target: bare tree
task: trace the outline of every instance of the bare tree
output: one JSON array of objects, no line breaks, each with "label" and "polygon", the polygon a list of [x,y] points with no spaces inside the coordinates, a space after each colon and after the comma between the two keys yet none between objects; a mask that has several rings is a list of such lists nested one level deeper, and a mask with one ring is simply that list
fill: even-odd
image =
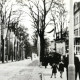
[{"label": "bare tree", "polygon": [[[5,43],[5,39],[3,34],[5,33],[3,33],[5,28],[7,29],[7,31],[6,35],[8,39],[7,42],[8,40],[7,44],[8,42],[7,49],[7,55],[6,53],[7,57],[9,53],[9,49],[10,37],[10,33],[13,31],[11,30],[15,28],[12,28],[15,27],[15,26],[13,26],[13,23],[17,23],[16,24],[16,27],[18,27],[19,22],[21,19],[20,18],[22,14],[21,8],[17,9],[18,10],[13,10],[16,5],[17,7],[17,4],[13,4],[13,3],[9,5],[7,4],[11,3],[11,0],[8,0],[4,1],[6,0],[1,0],[0,6],[1,4],[0,8],[1,6],[1,11],[0,9],[1,13],[1,16],[0,14],[1,20],[1,33],[2,31],[1,35],[1,39],[2,47],[1,51],[2,55],[2,63],[4,63],[5,59],[5,51],[4,53],[5,49],[4,51]],[[13,60],[13,52],[12,54],[12,62]],[[17,15],[17,13],[18,13],[18,14]]]},{"label": "bare tree", "polygon": [[[57,39],[56,34],[59,33],[60,33],[61,37],[61,42],[63,38],[62,35],[64,27],[64,24],[66,20],[67,12],[64,6],[64,3],[60,3],[60,5],[57,1],[56,4],[57,7],[54,9],[52,9],[51,14],[51,20],[53,21],[54,25],[53,29],[47,33],[51,33],[54,32],[54,34],[53,34],[55,38],[54,39],[55,41]],[[55,49],[54,49],[56,53],[56,41],[55,42]],[[57,15],[54,15],[55,14]],[[59,29],[60,29],[60,30],[59,31]],[[56,32],[56,30],[57,30],[57,31]]]},{"label": "bare tree", "polygon": [[4,34],[5,22],[3,12],[3,7],[6,1],[7,0],[1,0],[0,3],[0,19],[1,23],[0,21],[1,26],[0,24],[1,30],[1,53],[2,57],[1,55],[2,63],[4,63],[5,57],[5,51],[4,53],[5,49],[4,50],[5,46],[4,48],[5,44],[5,40],[3,34]]},{"label": "bare tree", "polygon": [[[40,53],[40,61],[43,61],[43,58],[45,53],[44,48],[45,50],[45,41],[44,37],[45,33],[45,30],[48,25],[52,25],[54,23],[51,23],[52,21],[55,22],[51,19],[50,19],[47,18],[51,15],[48,15],[53,11],[51,10],[56,8],[56,5],[58,8],[60,4],[61,6],[61,2],[57,0],[47,0],[49,1],[45,0],[39,0],[35,1],[37,0],[31,1],[33,0],[28,0],[28,2],[25,2],[29,4],[24,4],[23,2],[23,5],[28,7],[30,13],[27,14],[31,17],[32,20],[30,21],[33,23],[33,27],[36,28],[38,34],[40,38],[40,45],[41,43],[40,47],[41,45],[40,50],[41,50]],[[55,13],[53,16],[56,15]],[[48,21],[46,20],[48,19]]]}]

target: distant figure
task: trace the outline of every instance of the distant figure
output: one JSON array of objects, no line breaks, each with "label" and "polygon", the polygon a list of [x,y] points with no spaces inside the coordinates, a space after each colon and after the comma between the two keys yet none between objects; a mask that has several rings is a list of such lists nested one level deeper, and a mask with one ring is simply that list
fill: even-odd
[{"label": "distant figure", "polygon": [[54,78],[56,78],[57,68],[58,68],[56,64],[54,62],[52,65],[52,72],[51,79],[54,73]]},{"label": "distant figure", "polygon": [[48,57],[46,55],[44,58],[44,65],[46,69],[48,65]]},{"label": "distant figure", "polygon": [[59,61],[59,68],[60,76],[62,79],[62,75],[64,71],[64,62],[63,64],[62,59],[60,63]]}]

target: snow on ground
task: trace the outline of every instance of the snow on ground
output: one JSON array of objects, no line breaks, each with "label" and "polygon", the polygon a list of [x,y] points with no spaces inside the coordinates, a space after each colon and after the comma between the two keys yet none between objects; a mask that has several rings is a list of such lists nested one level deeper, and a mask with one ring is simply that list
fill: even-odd
[{"label": "snow on ground", "polygon": [[[39,80],[40,79],[39,72],[37,72],[38,68],[37,65],[38,67],[38,60],[31,61],[33,60],[29,59],[25,59],[25,60],[14,62],[7,63],[3,64],[0,64],[0,80]],[[36,78],[36,76],[37,76],[37,77]]]}]

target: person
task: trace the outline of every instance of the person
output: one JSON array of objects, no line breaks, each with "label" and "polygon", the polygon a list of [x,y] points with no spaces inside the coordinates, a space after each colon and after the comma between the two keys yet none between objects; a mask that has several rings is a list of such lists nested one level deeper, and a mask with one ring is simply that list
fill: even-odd
[{"label": "person", "polygon": [[77,76],[79,73],[79,80],[80,80],[80,54],[78,52],[76,56],[75,54],[75,80],[77,80]]},{"label": "person", "polygon": [[54,73],[54,78],[56,78],[57,69],[59,68],[57,66],[54,62],[52,65],[52,70],[51,79]]},{"label": "person", "polygon": [[60,63],[59,61],[59,68],[60,76],[62,79],[62,75],[64,71],[64,62],[63,64],[62,59]]},{"label": "person", "polygon": [[80,80],[80,60],[79,62],[79,80]]},{"label": "person", "polygon": [[44,65],[46,69],[48,65],[48,57],[46,55],[44,58]]}]

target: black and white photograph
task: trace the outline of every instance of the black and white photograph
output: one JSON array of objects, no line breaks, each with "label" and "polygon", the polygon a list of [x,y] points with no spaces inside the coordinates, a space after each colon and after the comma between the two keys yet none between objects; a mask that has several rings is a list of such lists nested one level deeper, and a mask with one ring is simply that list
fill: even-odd
[{"label": "black and white photograph", "polygon": [[80,0],[0,0],[0,80],[80,80]]}]

